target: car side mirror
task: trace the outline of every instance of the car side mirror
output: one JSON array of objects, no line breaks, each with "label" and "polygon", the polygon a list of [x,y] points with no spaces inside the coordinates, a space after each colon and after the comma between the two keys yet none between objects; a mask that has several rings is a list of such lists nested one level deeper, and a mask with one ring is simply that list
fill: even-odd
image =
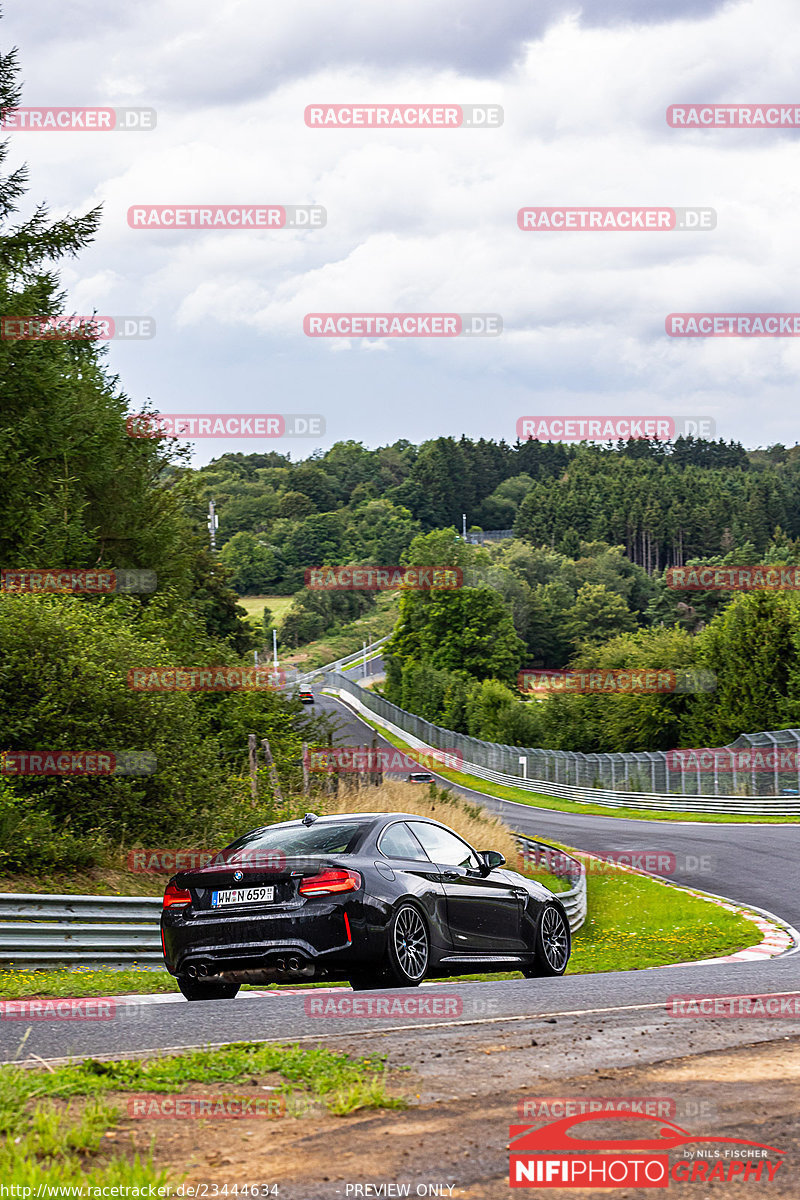
[{"label": "car side mirror", "polygon": [[493,850],[481,851],[479,855],[483,868],[482,874],[488,874],[494,869],[502,866],[506,862],[505,858],[500,852]]}]

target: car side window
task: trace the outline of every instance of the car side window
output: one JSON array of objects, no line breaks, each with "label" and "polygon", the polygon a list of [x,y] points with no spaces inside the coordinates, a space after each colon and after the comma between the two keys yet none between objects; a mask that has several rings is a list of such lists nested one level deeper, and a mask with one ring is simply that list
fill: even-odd
[{"label": "car side window", "polygon": [[425,852],[417,839],[411,832],[406,824],[402,822],[397,822],[386,829],[379,840],[378,849],[385,857],[428,861]]},{"label": "car side window", "polygon": [[468,845],[454,834],[437,826],[422,822],[409,822],[410,827],[421,842],[429,856],[434,862],[445,865],[456,865],[475,870],[479,870],[479,863],[474,853]]}]

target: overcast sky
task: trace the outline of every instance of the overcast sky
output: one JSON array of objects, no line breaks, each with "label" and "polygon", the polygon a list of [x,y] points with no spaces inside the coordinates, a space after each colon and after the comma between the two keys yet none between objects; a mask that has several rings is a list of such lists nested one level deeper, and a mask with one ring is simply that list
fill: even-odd
[{"label": "overcast sky", "polygon": [[[158,110],[155,132],[13,132],[10,163],[29,162],[32,202],[45,201],[55,216],[104,204],[103,225],[94,246],[62,270],[71,312],[153,316],[158,331],[153,340],[112,344],[109,358],[136,410],[148,397],[161,412],[321,413],[328,426],[323,440],[221,440],[195,442],[198,465],[223,452],[277,449],[297,457],[349,437],[373,446],[403,437],[415,441],[444,434],[514,439],[516,419],[525,414],[702,414],[716,419],[718,435],[753,446],[797,442],[798,338],[667,338],[663,319],[673,311],[799,312],[798,130],[671,129],[664,118],[667,105],[683,102],[800,103],[800,14],[795,0],[651,0],[538,0],[401,0],[388,6],[364,0],[297,0],[286,6],[255,0],[139,0],[130,6],[90,0],[6,0],[0,32],[3,49],[19,46],[26,105],[143,105]],[[309,339],[302,330],[306,313],[330,311],[500,313],[505,331],[492,339]],[[517,209],[534,205],[709,206],[717,211],[717,229],[703,232],[520,232]],[[348,103],[499,103],[505,123],[492,129],[311,129],[303,123],[307,104]],[[142,204],[317,204],[328,211],[322,230],[130,229],[127,208]]]}]

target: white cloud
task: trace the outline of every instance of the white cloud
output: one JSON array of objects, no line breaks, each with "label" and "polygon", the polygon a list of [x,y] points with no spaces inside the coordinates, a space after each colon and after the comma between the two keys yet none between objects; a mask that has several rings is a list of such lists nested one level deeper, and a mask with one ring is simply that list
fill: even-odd
[{"label": "white cloud", "polygon": [[[155,315],[160,333],[148,347],[112,349],[112,362],[132,390],[212,405],[230,394],[233,360],[238,394],[256,394],[268,363],[296,411],[318,411],[321,391],[327,396],[329,439],[357,434],[373,444],[389,437],[468,433],[510,437],[521,404],[565,412],[686,412],[710,405],[722,436],[794,442],[794,391],[799,347],[791,340],[668,340],[663,321],[669,311],[781,311],[799,307],[796,286],[798,185],[794,170],[798,133],[717,129],[691,132],[667,128],[664,109],[677,101],[795,101],[798,13],[788,0],[649,5],[645,22],[633,2],[534,6],[412,0],[381,10],[361,0],[278,9],[250,0],[214,5],[175,0],[141,4],[113,13],[93,0],[64,9],[41,0],[0,22],[0,34],[21,44],[26,103],[156,103],[160,122],[152,134],[15,134],[11,160],[31,162],[31,199],[46,199],[55,211],[82,211],[102,199],[106,216],[96,245],[63,273],[72,309]],[[506,328],[501,339],[314,342],[302,334],[302,317],[309,311],[416,311],[501,312]],[[312,130],[303,125],[303,109],[313,101],[477,101],[503,104],[506,122],[497,130]],[[556,204],[704,205],[717,209],[718,228],[708,233],[520,233],[515,222],[520,206]],[[131,231],[127,207],[140,203],[313,203],[325,205],[329,221],[322,231]],[[374,404],[389,393],[394,407]]]}]

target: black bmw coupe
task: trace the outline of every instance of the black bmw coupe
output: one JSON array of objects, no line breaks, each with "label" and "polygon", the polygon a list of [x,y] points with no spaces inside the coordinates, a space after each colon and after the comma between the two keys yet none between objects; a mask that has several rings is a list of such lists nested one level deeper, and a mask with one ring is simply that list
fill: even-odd
[{"label": "black bmw coupe", "polygon": [[527,977],[563,975],[570,956],[570,926],[561,901],[543,885],[504,867],[505,859],[498,851],[476,851],[448,827],[429,819],[402,813],[359,814],[316,817],[309,813],[302,819],[255,829],[220,852],[208,866],[176,874],[166,887],[161,925],[165,963],[188,1000],[233,998],[242,983],[348,979],[354,989],[416,986],[425,978],[468,973],[519,970]]}]

